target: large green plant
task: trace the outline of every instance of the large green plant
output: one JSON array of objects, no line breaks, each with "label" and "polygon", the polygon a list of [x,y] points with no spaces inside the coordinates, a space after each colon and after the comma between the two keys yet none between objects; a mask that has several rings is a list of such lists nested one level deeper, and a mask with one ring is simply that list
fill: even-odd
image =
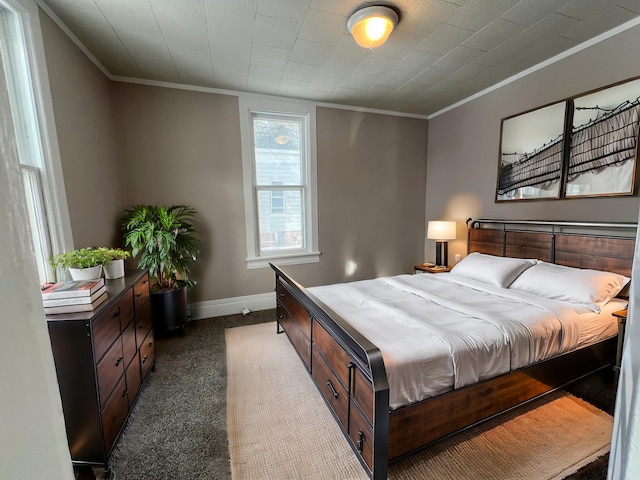
[{"label": "large green plant", "polygon": [[191,222],[197,213],[193,208],[183,205],[162,206],[146,205],[137,205],[125,210],[122,222],[122,228],[126,246],[131,247],[133,256],[138,258],[138,267],[149,269],[153,291],[169,291],[180,287],[185,284],[191,285],[196,284],[187,277],[195,262],[202,242],[195,236],[195,228]]}]

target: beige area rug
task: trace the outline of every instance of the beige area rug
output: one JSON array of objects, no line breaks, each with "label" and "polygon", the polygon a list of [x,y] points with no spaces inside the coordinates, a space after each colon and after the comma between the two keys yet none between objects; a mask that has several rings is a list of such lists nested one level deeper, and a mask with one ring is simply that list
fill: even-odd
[{"label": "beige area rug", "polygon": [[[368,479],[285,334],[277,335],[275,323],[226,329],[228,381],[227,416],[232,474],[234,480],[259,479]],[[408,480],[469,479],[527,479],[562,479],[609,451],[613,420],[611,416],[564,392],[557,392],[533,403],[466,431],[390,466],[388,478]]]}]

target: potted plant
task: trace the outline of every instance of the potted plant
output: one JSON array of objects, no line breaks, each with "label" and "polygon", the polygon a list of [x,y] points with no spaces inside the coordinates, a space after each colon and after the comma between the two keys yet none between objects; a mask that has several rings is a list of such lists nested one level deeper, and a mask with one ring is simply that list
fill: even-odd
[{"label": "potted plant", "polygon": [[109,255],[101,248],[97,248],[85,247],[56,255],[49,260],[54,269],[60,268],[64,269],[68,269],[73,280],[99,279],[102,275],[103,266],[107,264],[111,259]]},{"label": "potted plant", "polygon": [[111,260],[104,266],[105,279],[115,279],[123,277],[125,274],[124,260],[132,255],[129,251],[118,248],[114,248],[100,247]]},{"label": "potted plant", "polygon": [[124,211],[122,226],[126,246],[132,248],[132,255],[138,259],[138,266],[149,270],[151,285],[151,303],[154,328],[159,333],[165,333],[184,326],[187,321],[187,287],[196,284],[189,277],[190,269],[194,265],[202,243],[196,236],[192,222],[197,213],[194,208],[184,205],[161,206],[149,205],[136,205]]}]

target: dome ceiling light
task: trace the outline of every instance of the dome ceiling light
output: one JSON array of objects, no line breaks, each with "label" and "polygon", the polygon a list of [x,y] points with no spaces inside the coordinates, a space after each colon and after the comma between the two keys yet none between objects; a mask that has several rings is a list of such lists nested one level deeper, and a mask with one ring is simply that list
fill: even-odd
[{"label": "dome ceiling light", "polygon": [[398,22],[398,15],[393,9],[383,6],[369,6],[356,11],[348,20],[347,27],[357,44],[362,47],[372,49],[381,45],[386,41]]}]

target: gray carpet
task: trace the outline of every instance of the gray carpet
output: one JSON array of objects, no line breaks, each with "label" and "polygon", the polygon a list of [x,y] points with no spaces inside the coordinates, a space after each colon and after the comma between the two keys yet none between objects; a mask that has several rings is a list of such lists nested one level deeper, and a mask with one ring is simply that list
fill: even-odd
[{"label": "gray carpet", "polygon": [[[273,321],[275,317],[275,310],[254,312],[246,316],[234,315],[190,322],[184,334],[156,340],[156,368],[149,376],[123,433],[116,446],[110,462],[116,480],[153,480],[158,479],[183,480],[231,480],[226,424],[226,396],[227,374],[224,329],[233,327]],[[566,389],[612,415],[615,396],[609,385],[611,375],[604,373],[592,376]],[[584,468],[570,478],[596,480],[606,479],[606,459]]]},{"label": "gray carpet", "polygon": [[183,336],[177,335],[156,339],[156,361],[155,370],[151,372],[128,422],[111,458],[111,467],[117,480],[188,479],[222,480],[231,478],[226,426],[226,362],[224,330],[233,327],[275,320],[275,309],[261,312],[254,312],[246,316],[234,315],[190,322],[186,327]]}]

